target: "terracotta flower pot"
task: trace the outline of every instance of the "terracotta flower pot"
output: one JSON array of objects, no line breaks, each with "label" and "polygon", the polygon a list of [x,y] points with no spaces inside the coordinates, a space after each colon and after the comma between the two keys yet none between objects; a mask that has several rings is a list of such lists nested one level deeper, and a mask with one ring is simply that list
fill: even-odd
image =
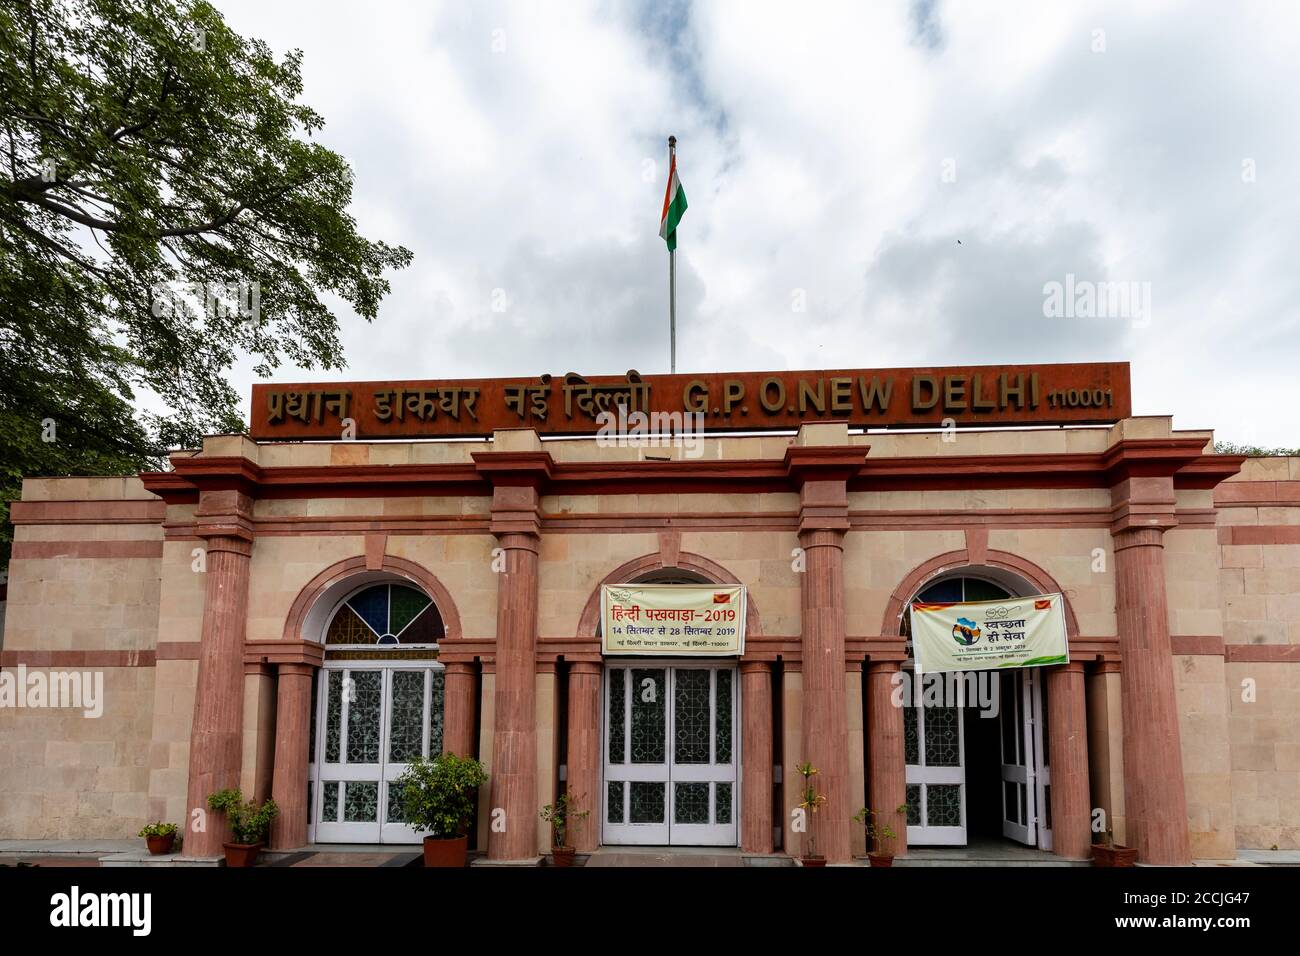
[{"label": "terracotta flower pot", "polygon": [[146,836],[147,847],[151,855],[164,855],[172,852],[175,839],[175,833]]},{"label": "terracotta flower pot", "polygon": [[425,837],[423,843],[424,867],[454,868],[466,866],[468,849],[468,835],[452,838]]},{"label": "terracotta flower pot", "polygon": [[824,856],[819,855],[812,857],[802,857],[801,862],[804,867],[826,867],[826,860]]},{"label": "terracotta flower pot", "polygon": [[552,862],[555,867],[572,867],[575,856],[575,848],[570,846],[555,846],[552,850]]},{"label": "terracotta flower pot", "polygon": [[885,854],[870,852],[868,853],[869,865],[874,868],[877,867],[891,867],[894,859],[893,854]]},{"label": "terracotta flower pot", "polygon": [[223,843],[225,854],[226,866],[231,868],[240,867],[251,867],[255,865],[255,861],[263,843],[247,844]]},{"label": "terracotta flower pot", "polygon": [[1117,845],[1093,844],[1091,847],[1093,856],[1094,866],[1101,867],[1134,867],[1137,854],[1137,848]]}]

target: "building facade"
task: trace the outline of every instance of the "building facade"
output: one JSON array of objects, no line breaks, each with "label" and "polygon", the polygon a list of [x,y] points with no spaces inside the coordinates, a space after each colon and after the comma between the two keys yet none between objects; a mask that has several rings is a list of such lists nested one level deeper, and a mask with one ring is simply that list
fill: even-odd
[{"label": "building facade", "polygon": [[[578,437],[551,440],[532,427],[494,428],[490,438],[296,441],[221,435],[171,459],[171,470],[128,478],[30,478],[12,512],[16,535],[0,664],[20,695],[34,673],[102,673],[102,714],[11,699],[0,711],[0,839],[131,837],[147,819],[189,823],[209,792],[231,785],[280,804],[271,844],[413,842],[389,786],[414,754],[476,755],[490,774],[477,813],[476,846],[494,860],[530,860],[548,851],[549,834],[537,811],[564,788],[592,811],[570,834],[579,851],[616,843],[730,845],[756,854],[805,852],[796,765],[811,761],[828,801],[816,816],[817,851],[838,862],[865,853],[864,830],[850,819],[863,805],[879,809],[905,847],[1008,838],[1072,858],[1086,856],[1098,819],[1151,864],[1234,858],[1238,848],[1300,847],[1300,459],[1216,456],[1210,431],[1173,431],[1170,418],[1125,416],[1108,426],[865,434],[829,414],[808,417],[795,433],[703,438],[689,449]],[[992,721],[967,708],[899,706],[894,691],[911,665],[905,611],[912,601],[997,599],[1063,593],[1071,662],[1000,677],[1002,707]],[[743,655],[675,660],[602,656],[600,586],[630,582],[744,585],[748,611]],[[217,856],[224,834],[218,824],[185,835],[187,855]]]}]

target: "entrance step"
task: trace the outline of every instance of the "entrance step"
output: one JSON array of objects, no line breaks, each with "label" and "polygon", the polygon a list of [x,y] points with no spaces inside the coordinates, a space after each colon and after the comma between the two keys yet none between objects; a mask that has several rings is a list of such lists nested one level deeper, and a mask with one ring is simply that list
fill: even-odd
[{"label": "entrance step", "polygon": [[794,862],[790,857],[778,854],[766,855],[747,854],[735,848],[689,847],[603,846],[592,852],[584,865],[591,867],[723,867],[768,866],[793,866]]}]

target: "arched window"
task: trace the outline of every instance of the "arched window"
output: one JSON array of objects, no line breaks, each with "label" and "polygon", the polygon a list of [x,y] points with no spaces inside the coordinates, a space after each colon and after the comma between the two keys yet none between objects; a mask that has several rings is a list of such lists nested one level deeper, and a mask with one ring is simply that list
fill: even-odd
[{"label": "arched window", "polygon": [[337,609],[326,631],[325,640],[327,647],[347,648],[409,646],[426,646],[435,644],[444,637],[445,631],[441,616],[430,599],[415,587],[398,583],[382,583],[367,587],[353,594]]}]

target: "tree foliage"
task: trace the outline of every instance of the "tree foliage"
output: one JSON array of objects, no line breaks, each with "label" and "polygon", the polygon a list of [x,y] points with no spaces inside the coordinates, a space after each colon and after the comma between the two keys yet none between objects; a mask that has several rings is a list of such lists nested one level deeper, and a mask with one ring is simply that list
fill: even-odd
[{"label": "tree foliage", "polygon": [[362,237],[348,213],[354,179],[345,159],[314,140],[324,120],[298,99],[302,91],[300,51],[276,58],[266,44],[234,34],[211,4],[194,0],[9,0],[0,7],[0,444],[0,498],[12,500],[23,475],[129,473],[158,459],[168,447],[195,446],[203,433],[242,430],[237,396],[225,378],[236,359],[249,355],[263,377],[285,361],[307,368],[342,368],[337,318],[323,299],[333,297],[370,322],[389,287],[383,272],[409,264],[409,250]]}]

